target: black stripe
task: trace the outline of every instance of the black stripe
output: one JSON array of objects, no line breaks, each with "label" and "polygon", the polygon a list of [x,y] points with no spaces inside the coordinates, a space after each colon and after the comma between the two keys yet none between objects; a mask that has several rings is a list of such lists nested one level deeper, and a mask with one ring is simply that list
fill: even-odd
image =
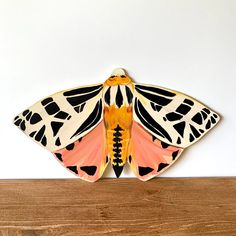
[{"label": "black stripe", "polygon": [[136,97],[135,102],[135,104],[134,109],[135,107],[135,112],[138,117],[144,126],[148,128],[149,130],[162,137],[167,139],[170,142],[172,142],[172,140],[168,133],[166,132],[164,128],[157,123],[149,114],[145,109],[139,100]]},{"label": "black stripe", "polygon": [[55,142],[56,147],[57,146],[60,146],[61,144],[60,138],[58,137]]},{"label": "black stripe", "polygon": [[179,150],[175,151],[172,153],[172,157],[174,161],[175,160],[179,152]]},{"label": "black stripe", "polygon": [[101,83],[101,85],[85,87],[80,88],[71,90],[69,91],[64,92],[63,95],[65,96],[69,96],[80,95],[80,94],[93,92],[93,91],[98,89],[100,92],[103,86]]},{"label": "black stripe", "polygon": [[138,166],[139,175],[142,176],[146,175],[153,171],[155,169],[148,167],[146,167]]},{"label": "black stripe", "polygon": [[54,153],[55,156],[61,161],[63,161],[62,156],[62,154],[58,153]]},{"label": "black stripe", "polygon": [[31,118],[30,120],[30,124],[35,124],[42,120],[42,118],[38,113],[34,113]]},{"label": "black stripe", "polygon": [[[69,115],[69,114],[63,111],[59,111],[55,116],[55,118],[64,119],[66,119]],[[32,118],[31,117],[31,119],[32,119]]]},{"label": "black stripe", "polygon": [[34,136],[36,132],[37,131],[34,131],[29,134],[30,137],[34,137]]},{"label": "black stripe", "polygon": [[194,102],[192,100],[186,99],[182,102],[187,104],[189,105],[192,106],[194,105]]},{"label": "black stripe", "polygon": [[72,106],[79,106],[77,105],[81,104],[94,97],[101,91],[99,90],[89,93],[85,94],[72,97],[68,97],[67,100]]},{"label": "black stripe", "polygon": [[174,125],[173,124],[174,129],[183,137],[184,133],[184,131],[186,123],[187,122],[183,121],[178,123]]},{"label": "black stripe", "polygon": [[67,166],[68,169],[72,171],[76,174],[78,174],[77,166]]},{"label": "black stripe", "polygon": [[153,110],[159,112],[162,108],[162,106],[160,106],[152,102],[150,102],[151,106]]},{"label": "black stripe", "polygon": [[181,144],[181,140],[180,137],[178,137],[177,142],[177,144]]},{"label": "black stripe", "polygon": [[19,126],[22,121],[22,119],[17,119],[19,120],[16,120],[14,124],[17,126]]},{"label": "black stripe", "polygon": [[54,102],[52,102],[47,105],[45,107],[46,112],[50,115],[52,115],[60,111],[60,109],[58,105]]},{"label": "black stripe", "polygon": [[208,115],[202,110],[201,113],[203,117],[204,121],[206,119]]},{"label": "black stripe", "polygon": [[210,120],[208,120],[206,126],[205,127],[206,129],[210,129],[211,128],[211,124]]},{"label": "black stripe", "polygon": [[136,88],[137,91],[145,97],[151,101],[162,106],[165,106],[169,104],[172,100],[158,95],[150,93],[148,93]]},{"label": "black stripe", "polygon": [[211,121],[214,125],[216,122],[216,121],[212,115],[211,117]]},{"label": "black stripe", "polygon": [[129,87],[127,86],[125,86],[127,99],[129,104],[131,104],[132,103],[133,95]]},{"label": "black stripe", "polygon": [[123,103],[123,98],[120,88],[119,84],[118,86],[116,96],[116,105],[120,108]]},{"label": "black stripe", "polygon": [[41,144],[44,146],[48,145],[47,144],[47,139],[45,135],[44,135],[41,141]]},{"label": "black stripe", "polygon": [[190,127],[194,136],[197,138],[199,138],[201,135],[195,127],[190,124]]},{"label": "black stripe", "polygon": [[98,123],[101,117],[102,111],[102,105],[101,98],[97,103],[94,109],[88,117],[77,130],[71,137],[72,138],[76,136],[89,129]]},{"label": "black stripe", "polygon": [[109,87],[106,92],[104,96],[105,101],[109,106],[110,104],[110,93],[111,87]]},{"label": "black stripe", "polygon": [[26,110],[21,114],[24,116],[26,116],[29,112],[28,108],[27,110]]},{"label": "black stripe", "polygon": [[132,160],[132,156],[130,154],[128,159],[129,161],[129,162],[130,164]]},{"label": "black stripe", "polygon": [[200,125],[203,123],[202,117],[200,112],[197,113],[193,116],[191,120]]},{"label": "black stripe", "polygon": [[162,95],[170,97],[174,97],[176,94],[160,88],[148,86],[139,85],[135,85],[135,89],[136,88],[144,90],[149,91],[160,94],[161,95]]},{"label": "black stripe", "polygon": [[47,98],[41,101],[41,104],[44,106],[53,101],[54,100],[50,97]]},{"label": "black stripe", "polygon": [[46,127],[47,126],[43,125],[36,135],[35,138],[36,141],[40,141],[42,138],[44,134]]},{"label": "black stripe", "polygon": [[208,114],[210,114],[210,110],[206,108],[203,108],[203,112],[204,111]]},{"label": "black stripe", "polygon": [[92,176],[96,173],[97,167],[98,166],[83,166],[79,168],[83,171],[88,175]]},{"label": "black stripe", "polygon": [[195,140],[194,136],[190,133],[189,137],[189,141],[192,142]]},{"label": "black stripe", "polygon": [[165,168],[170,164],[164,163],[160,163],[158,167],[158,168],[157,172],[159,172],[164,168]]},{"label": "black stripe", "polygon": [[26,116],[26,120],[29,121],[29,119],[30,119],[32,115],[32,111]]},{"label": "black stripe", "polygon": [[20,125],[21,130],[24,131],[25,131],[26,127],[25,125],[25,121],[24,119]]},{"label": "black stripe", "polygon": [[84,108],[85,104],[85,102],[83,103],[82,104],[75,107],[74,106],[74,110],[78,113],[82,112]]},{"label": "black stripe", "polygon": [[163,149],[165,149],[169,147],[170,145],[166,143],[161,141],[161,145]]},{"label": "black stripe", "polygon": [[176,112],[180,113],[181,114],[186,115],[191,109],[191,107],[185,104],[181,104],[178,108],[177,106]]},{"label": "black stripe", "polygon": [[51,123],[51,127],[53,132],[53,136],[55,137],[60,129],[63,125],[63,123],[61,122],[52,121]]},{"label": "black stripe", "polygon": [[183,116],[178,113],[174,112],[171,112],[167,114],[166,117],[169,121],[173,121],[180,120]]}]

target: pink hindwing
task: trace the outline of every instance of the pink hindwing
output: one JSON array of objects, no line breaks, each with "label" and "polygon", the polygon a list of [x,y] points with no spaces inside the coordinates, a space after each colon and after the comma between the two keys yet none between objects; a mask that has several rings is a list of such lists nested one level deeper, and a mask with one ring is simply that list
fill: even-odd
[{"label": "pink hindwing", "polygon": [[165,170],[176,161],[183,151],[183,149],[169,145],[157,139],[143,128],[137,122],[133,122],[131,134],[130,149],[129,163],[132,169],[135,174],[140,180],[145,181],[150,179],[156,176]]},{"label": "pink hindwing", "polygon": [[63,165],[68,169],[77,175],[82,179],[91,182],[98,180],[102,175],[108,163],[108,158],[106,154],[106,150],[105,129],[102,121],[98,126],[91,131],[85,136],[77,141],[68,145],[64,148],[53,153]]}]

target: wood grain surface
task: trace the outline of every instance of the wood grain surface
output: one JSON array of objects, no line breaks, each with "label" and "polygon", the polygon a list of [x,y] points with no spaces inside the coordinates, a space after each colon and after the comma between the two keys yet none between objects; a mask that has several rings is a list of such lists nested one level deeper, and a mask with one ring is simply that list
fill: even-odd
[{"label": "wood grain surface", "polygon": [[0,180],[0,236],[54,236],[64,235],[68,236],[89,235],[209,235],[236,235],[236,178],[157,178],[147,182],[142,182],[136,179],[104,179],[94,183],[88,183],[78,179],[68,180]]}]

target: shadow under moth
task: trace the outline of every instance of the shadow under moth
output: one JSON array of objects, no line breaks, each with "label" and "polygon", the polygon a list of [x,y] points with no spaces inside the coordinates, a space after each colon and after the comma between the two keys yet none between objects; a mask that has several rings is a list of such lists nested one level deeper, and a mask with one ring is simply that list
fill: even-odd
[{"label": "shadow under moth", "polygon": [[164,171],[176,161],[184,149],[197,141],[216,125],[220,118],[214,111],[190,97],[172,90],[157,86],[134,83],[123,69],[116,69],[104,83],[70,89],[56,93],[36,103],[15,117],[14,122],[25,134],[47,149],[69,170],[84,180],[94,182],[100,178],[110,161],[117,178],[121,175],[124,166],[127,161],[136,176],[143,181],[151,179]]}]

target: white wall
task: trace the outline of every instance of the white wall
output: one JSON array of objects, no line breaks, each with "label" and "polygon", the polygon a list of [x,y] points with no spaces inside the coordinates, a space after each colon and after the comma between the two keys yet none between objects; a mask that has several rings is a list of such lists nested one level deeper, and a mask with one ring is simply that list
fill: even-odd
[{"label": "white wall", "polygon": [[[199,142],[188,149],[177,162],[161,176],[228,176],[236,175],[236,141],[235,137],[236,127],[236,111],[235,107],[236,97],[236,1],[224,0],[162,0],[75,0],[67,1],[57,0],[23,1],[11,0],[0,0],[0,80],[1,84],[0,103],[1,110],[0,117],[0,142],[1,146],[0,163],[0,178],[74,178],[73,174],[64,169],[51,154],[28,138],[11,123],[12,118],[17,114],[38,100],[57,91],[81,85],[86,85],[104,81],[115,67],[124,67],[137,82],[154,84],[181,91],[196,98],[221,114],[223,118],[219,125]],[[127,167],[122,176],[133,176]],[[110,168],[105,176],[114,176]]]}]

